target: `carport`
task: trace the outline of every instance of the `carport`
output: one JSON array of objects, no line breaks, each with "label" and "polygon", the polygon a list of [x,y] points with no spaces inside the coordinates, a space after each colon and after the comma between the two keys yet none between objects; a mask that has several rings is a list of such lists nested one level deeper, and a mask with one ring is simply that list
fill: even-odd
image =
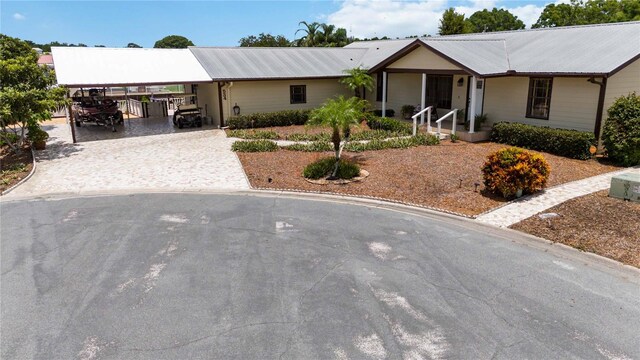
[{"label": "carport", "polygon": [[[213,84],[212,79],[188,49],[144,49],[110,48],[66,47],[52,47],[52,55],[58,84],[71,88],[101,88],[124,87],[125,91],[127,126],[131,127],[130,114],[131,102],[127,88],[135,86],[184,85],[187,90],[191,88],[197,102],[197,84]],[[67,109],[67,122],[70,126],[73,142],[77,142],[75,126],[71,118],[72,111],[70,105]],[[137,126],[144,125],[138,122]]]}]

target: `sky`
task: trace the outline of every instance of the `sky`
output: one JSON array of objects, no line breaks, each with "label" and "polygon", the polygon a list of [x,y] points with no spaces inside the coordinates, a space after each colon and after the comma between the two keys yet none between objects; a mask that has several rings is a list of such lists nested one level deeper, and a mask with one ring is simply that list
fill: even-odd
[{"label": "sky", "polygon": [[83,43],[89,46],[102,45],[109,47],[123,47],[132,42],[144,47],[152,47],[156,41],[168,35],[183,35],[199,46],[237,46],[240,38],[264,32],[295,39],[299,21],[330,23],[347,29],[350,36],[361,37],[389,36],[402,38],[410,35],[437,34],[438,22],[445,8],[452,7],[468,16],[478,10],[495,7],[507,9],[524,21],[528,28],[536,21],[545,5],[554,0],[435,0],[401,1],[382,0],[372,1],[357,0],[309,1],[10,1],[0,0],[0,33],[39,43],[47,43],[53,41],[72,43]]}]

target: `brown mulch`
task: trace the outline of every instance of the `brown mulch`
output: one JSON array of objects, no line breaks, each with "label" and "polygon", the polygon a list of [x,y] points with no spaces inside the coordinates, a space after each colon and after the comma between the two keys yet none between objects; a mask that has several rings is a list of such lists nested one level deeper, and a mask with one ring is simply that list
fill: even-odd
[{"label": "brown mulch", "polygon": [[[506,146],[493,143],[452,143],[446,141],[437,146],[423,146],[406,149],[391,149],[358,153],[346,153],[345,156],[354,158],[370,175],[367,179],[361,182],[344,185],[316,185],[305,181],[301,174],[305,166],[323,156],[330,156],[332,153],[307,153],[284,150],[268,153],[237,153],[240,159],[252,186],[257,188],[290,189],[379,197],[387,199],[437,208],[472,216],[504,204],[504,199],[486,193],[482,184],[481,168],[488,154]],[[542,153],[551,165],[551,175],[547,186],[552,186],[620,169],[591,159],[586,161],[569,159],[549,154]],[[476,193],[474,183],[480,184]]]},{"label": "brown mulch", "polygon": [[[25,146],[20,154],[16,154],[12,149],[7,146],[2,146],[0,149],[0,192],[4,191],[17,183],[27,176],[31,171],[33,167],[32,154],[29,146]],[[12,170],[19,166],[21,170]]]},{"label": "brown mulch", "polygon": [[545,211],[545,213],[556,213],[560,216],[545,220],[540,218],[536,215],[511,226],[511,228],[550,240],[568,245],[581,250],[591,252],[640,268],[640,213],[640,204],[609,197],[606,190],[570,200]]}]

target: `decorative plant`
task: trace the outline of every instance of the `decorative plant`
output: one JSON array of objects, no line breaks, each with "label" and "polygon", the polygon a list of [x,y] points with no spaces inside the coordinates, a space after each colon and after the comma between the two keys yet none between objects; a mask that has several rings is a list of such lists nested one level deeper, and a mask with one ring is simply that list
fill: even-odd
[{"label": "decorative plant", "polygon": [[352,125],[356,127],[363,116],[363,112],[368,106],[368,101],[353,97],[346,100],[342,95],[326,102],[319,108],[313,110],[310,114],[308,124],[312,126],[329,126],[332,130],[332,134],[331,141],[333,144],[335,155],[335,165],[331,178],[335,178],[337,174],[340,157],[345,144],[348,142]]},{"label": "decorative plant", "polygon": [[537,154],[515,147],[502,149],[490,154],[482,169],[485,187],[490,191],[501,195],[505,198],[511,198],[515,196],[520,192],[523,194],[531,194],[544,188],[549,177],[550,171],[550,167],[542,155]]},{"label": "decorative plant", "polygon": [[364,89],[371,91],[373,88],[374,81],[372,77],[368,74],[368,70],[360,67],[356,67],[356,68],[345,70],[344,73],[350,75],[340,80],[340,82],[346,86],[351,90],[354,91],[355,97],[362,98],[361,94],[361,90]]},{"label": "decorative plant", "polygon": [[451,142],[454,143],[458,142],[459,138],[460,137],[456,134],[451,134],[450,137]]},{"label": "decorative plant", "polygon": [[[479,114],[474,117],[474,131],[479,131],[484,123],[488,120],[487,115],[488,114]],[[470,122],[469,120],[465,120],[464,127],[466,131],[470,130]]]},{"label": "decorative plant", "polygon": [[[335,159],[331,157],[325,157],[327,158],[322,158],[306,166],[303,171],[303,177],[311,179],[319,179],[326,176],[334,171],[335,163]],[[358,165],[350,161],[342,159],[338,163],[338,170],[335,177],[339,179],[350,179],[360,175],[360,169]]]},{"label": "decorative plant", "polygon": [[408,119],[412,116],[415,110],[415,106],[413,105],[404,105],[401,107],[401,111],[403,118]]}]

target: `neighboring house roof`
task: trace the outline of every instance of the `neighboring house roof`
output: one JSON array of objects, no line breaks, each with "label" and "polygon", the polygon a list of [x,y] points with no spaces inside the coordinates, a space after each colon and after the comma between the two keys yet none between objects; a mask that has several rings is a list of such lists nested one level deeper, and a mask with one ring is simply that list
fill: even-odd
[{"label": "neighboring house roof", "polygon": [[[409,43],[385,60],[370,67],[374,70],[380,69],[392,62],[401,54],[410,52],[416,47],[422,45],[459,64],[474,74],[482,76],[503,75],[508,73],[535,74],[568,74],[603,75],[613,73],[620,67],[640,56],[640,22],[633,22],[551,28],[445,36],[416,39]],[[377,47],[397,48],[398,44],[394,42],[389,44],[376,44]],[[358,48],[362,43],[351,43],[348,48]],[[375,63],[367,60],[368,52],[362,63]]]},{"label": "neighboring house roof", "polygon": [[188,49],[152,49],[118,48],[62,47],[53,47],[52,51],[58,84],[78,87],[83,86],[109,86],[120,85],[189,83],[210,82],[213,81]]},{"label": "neighboring house roof", "polygon": [[51,54],[42,54],[41,56],[40,54],[37,63],[40,65],[44,65],[53,64],[53,58]]},{"label": "neighboring house roof", "polygon": [[327,48],[288,48],[212,47],[189,47],[191,51],[213,80],[281,79],[304,78],[316,78],[339,77],[345,76],[344,70],[353,68],[357,66],[361,57],[367,51],[363,49]]}]

